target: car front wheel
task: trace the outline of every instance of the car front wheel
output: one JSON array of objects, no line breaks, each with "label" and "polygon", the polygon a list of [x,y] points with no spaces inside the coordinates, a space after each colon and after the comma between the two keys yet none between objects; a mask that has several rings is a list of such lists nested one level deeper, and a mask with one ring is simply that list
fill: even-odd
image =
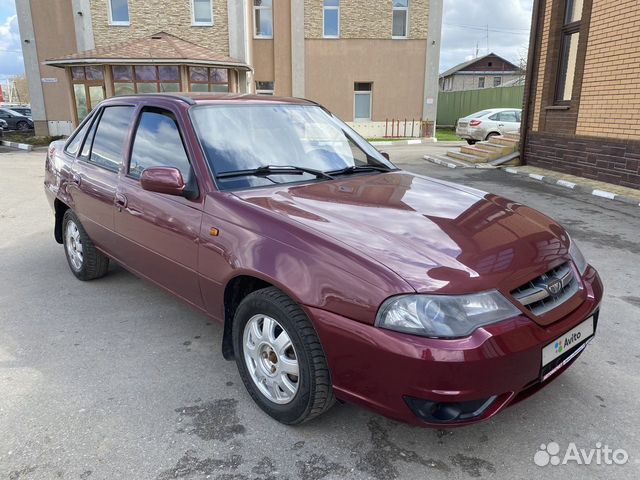
[{"label": "car front wheel", "polygon": [[240,304],[234,317],[233,338],[236,360],[240,375],[250,395],[262,410],[281,423],[293,425],[302,423],[316,417],[330,408],[335,400],[332,389],[328,365],[318,337],[310,321],[300,306],[274,286],[250,293]]},{"label": "car front wheel", "polygon": [[103,276],[107,273],[109,262],[108,258],[97,250],[95,246],[80,223],[76,215],[70,209],[65,212],[63,219],[63,242],[66,256],[70,269],[77,278],[84,281],[99,278]]}]

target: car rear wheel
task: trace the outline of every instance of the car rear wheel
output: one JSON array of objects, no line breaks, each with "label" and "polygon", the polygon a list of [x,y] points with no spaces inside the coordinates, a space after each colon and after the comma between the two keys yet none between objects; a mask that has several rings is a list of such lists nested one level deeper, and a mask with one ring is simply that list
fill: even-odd
[{"label": "car rear wheel", "polygon": [[80,223],[76,215],[70,209],[65,212],[63,219],[63,242],[66,256],[70,269],[77,278],[84,281],[91,280],[104,276],[107,272],[109,263],[109,259],[95,248],[95,246]]},{"label": "car rear wheel", "polygon": [[475,145],[477,142],[477,140],[471,139],[466,139],[467,143],[470,145]]},{"label": "car rear wheel", "polygon": [[18,121],[16,125],[17,130],[21,130],[22,131],[30,129],[28,123],[23,121]]},{"label": "car rear wheel", "polygon": [[331,385],[329,370],[324,353],[317,335],[309,319],[299,305],[274,286],[251,293],[243,299],[236,312],[233,323],[233,339],[239,373],[250,395],[262,410],[281,423],[293,425],[308,421],[329,409],[335,401]]}]

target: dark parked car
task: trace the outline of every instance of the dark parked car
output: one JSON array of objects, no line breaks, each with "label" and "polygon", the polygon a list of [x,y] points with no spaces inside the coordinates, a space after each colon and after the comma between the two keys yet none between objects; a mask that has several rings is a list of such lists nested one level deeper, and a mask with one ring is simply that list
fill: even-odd
[{"label": "dark parked car", "polygon": [[11,107],[10,109],[15,112],[21,115],[32,118],[32,114],[31,109],[30,107],[17,106],[19,107]]},{"label": "dark parked car", "polygon": [[55,213],[54,239],[63,244],[72,273],[83,281],[106,275],[110,259],[154,283],[223,324],[223,355],[236,361],[242,379],[253,400],[274,419],[295,425],[323,413],[338,399],[368,407],[387,416],[414,424],[440,427],[462,425],[484,420],[545,386],[575,360],[595,334],[603,288],[599,277],[564,229],[553,220],[524,205],[470,188],[402,171],[339,119],[317,104],[302,100],[240,95],[220,96],[143,95],[108,99],[93,111],[67,142],[52,142],[46,158],[45,190]]},{"label": "dark parked car", "polygon": [[33,129],[34,125],[31,119],[12,110],[7,108],[0,108],[0,119],[6,121],[9,130],[26,130]]}]

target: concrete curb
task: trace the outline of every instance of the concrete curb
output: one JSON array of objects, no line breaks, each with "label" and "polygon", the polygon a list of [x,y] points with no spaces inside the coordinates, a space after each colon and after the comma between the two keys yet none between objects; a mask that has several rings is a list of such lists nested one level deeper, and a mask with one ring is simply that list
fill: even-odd
[{"label": "concrete curb", "polygon": [[2,140],[0,143],[4,146],[21,149],[21,150],[32,151],[34,147],[33,146],[33,145],[14,142],[6,141]]},{"label": "concrete curb", "polygon": [[517,168],[508,167],[503,169],[507,173],[528,177],[548,184],[555,185],[603,198],[605,198],[636,206],[640,206],[640,202],[638,200],[611,192],[594,188],[588,185],[571,182],[566,180],[558,179],[554,177],[524,172],[519,171]]},{"label": "concrete curb", "polygon": [[374,146],[380,146],[401,145],[414,145],[423,144],[436,143],[438,139],[432,138],[427,139],[414,139],[391,141],[373,141],[369,143]]},{"label": "concrete curb", "polygon": [[451,162],[446,161],[438,158],[432,157],[428,155],[424,155],[423,158],[424,159],[432,163],[454,169],[457,168],[474,168],[472,167],[468,167]]}]

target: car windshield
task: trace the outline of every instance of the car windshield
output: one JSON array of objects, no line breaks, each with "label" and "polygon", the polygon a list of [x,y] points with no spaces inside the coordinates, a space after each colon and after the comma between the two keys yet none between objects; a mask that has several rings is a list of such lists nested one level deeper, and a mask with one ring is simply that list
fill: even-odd
[{"label": "car windshield", "polygon": [[[373,174],[396,167],[347,125],[319,106],[282,104],[246,104],[242,105],[201,105],[191,109],[191,115],[197,134],[220,189],[236,189],[305,181],[327,181],[332,176],[317,173],[346,174],[360,173]],[[281,167],[287,167],[291,173]]]}]

